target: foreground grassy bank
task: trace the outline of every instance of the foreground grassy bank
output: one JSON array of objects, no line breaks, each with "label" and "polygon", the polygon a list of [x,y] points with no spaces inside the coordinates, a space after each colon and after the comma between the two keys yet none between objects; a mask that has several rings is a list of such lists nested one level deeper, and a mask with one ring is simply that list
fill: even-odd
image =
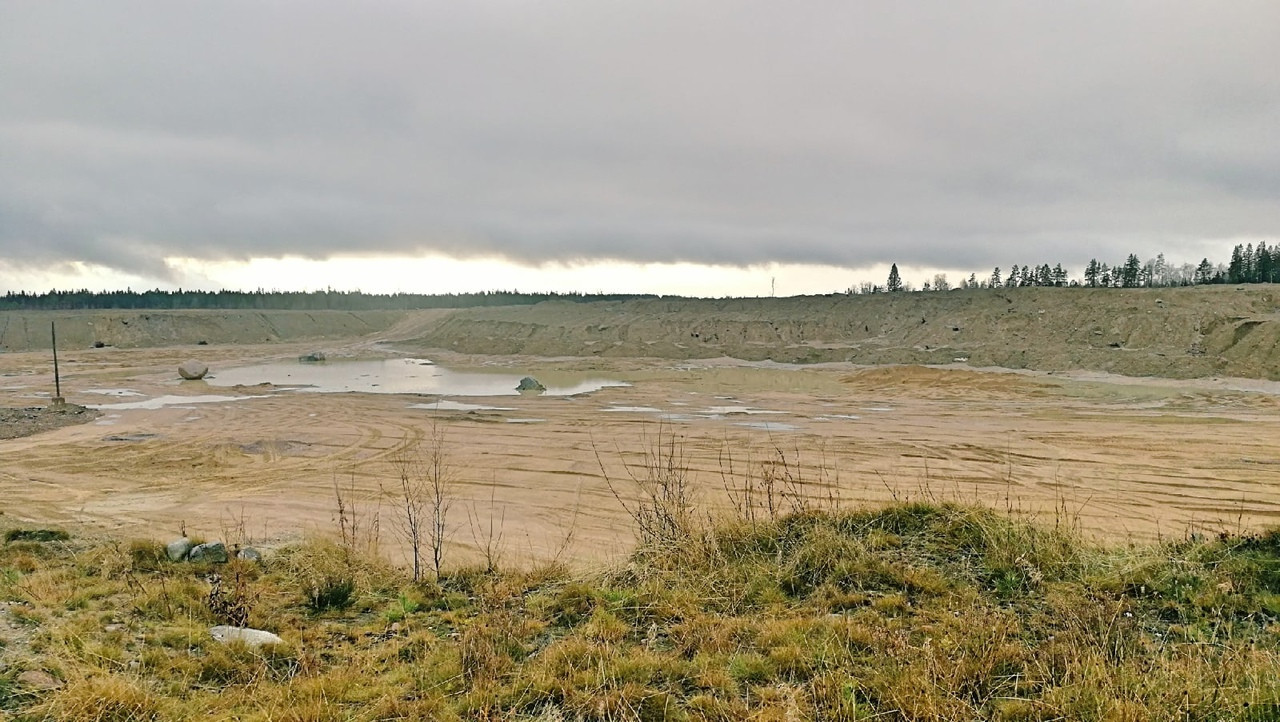
[{"label": "foreground grassy bank", "polygon": [[[160,545],[147,541],[116,544],[16,535],[0,549],[0,718],[18,720],[690,719],[1190,720],[1275,719],[1280,703],[1280,533],[1185,540],[1141,548],[1092,546],[1064,527],[1040,526],[986,510],[947,505],[901,504],[882,509],[807,513],[753,523],[738,521],[649,541],[622,567],[587,575],[551,565],[521,569],[465,569],[420,584],[358,550],[320,539],[270,555],[262,565],[241,561],[215,566],[168,562]],[[231,622],[277,632],[285,643],[256,649],[214,641],[208,627]]]}]

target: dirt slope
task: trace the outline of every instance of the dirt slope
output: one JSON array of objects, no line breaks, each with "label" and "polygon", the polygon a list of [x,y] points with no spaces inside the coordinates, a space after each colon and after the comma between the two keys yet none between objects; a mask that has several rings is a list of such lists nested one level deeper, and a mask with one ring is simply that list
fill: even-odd
[{"label": "dirt slope", "polygon": [[198,344],[249,344],[321,339],[347,339],[385,330],[405,316],[403,311],[255,311],[157,310],[151,311],[103,310],[94,311],[0,312],[0,350],[9,352],[48,349],[50,340],[50,322],[56,322],[60,349],[90,348],[96,341],[111,346],[126,348]]},{"label": "dirt slope", "polygon": [[1024,289],[762,299],[688,300],[665,299],[593,303],[548,302],[534,306],[405,312],[277,311],[134,311],[0,312],[0,352],[47,349],[50,321],[57,321],[61,348],[87,348],[97,342],[124,348],[196,344],[253,344],[368,337],[420,348],[493,355],[644,357],[683,359],[725,357],[807,363],[842,360],[865,364],[946,364],[963,358],[970,365],[1053,371],[1084,369],[1132,375],[1179,378],[1225,376],[1280,380],[1280,289],[1269,285],[1170,289]]},{"label": "dirt slope", "polygon": [[421,324],[413,345],[469,353],[557,356],[653,357],[682,359],[722,357],[790,362],[849,361],[868,364],[909,363],[939,364],[964,359],[971,365],[1054,371],[1085,369],[1133,375],[1184,378],[1220,375],[1280,380],[1280,288],[1264,286],[1108,290],[1039,288],[773,299],[655,300],[585,304],[550,302],[531,307],[471,309],[440,316]]}]

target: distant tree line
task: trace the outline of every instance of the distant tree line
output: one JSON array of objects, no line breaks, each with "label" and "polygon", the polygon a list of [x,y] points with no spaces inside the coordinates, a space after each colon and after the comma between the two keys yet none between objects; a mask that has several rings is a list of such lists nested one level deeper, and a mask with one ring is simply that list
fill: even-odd
[{"label": "distant tree line", "polygon": [[[921,291],[945,291],[954,289],[1005,288],[1036,286],[1114,288],[1167,287],[1211,284],[1280,283],[1280,244],[1269,248],[1265,242],[1259,242],[1256,247],[1252,243],[1235,245],[1228,263],[1215,265],[1205,258],[1198,264],[1188,263],[1176,266],[1167,263],[1162,253],[1144,262],[1135,254],[1129,254],[1123,263],[1111,265],[1092,258],[1085,267],[1081,278],[1070,278],[1061,264],[1012,265],[1005,274],[1000,267],[994,268],[989,277],[979,279],[975,273],[953,286],[945,274],[937,274],[921,283]],[[866,282],[848,290],[851,294],[917,290],[901,278],[897,265],[893,263],[886,284],[877,285]]]},{"label": "distant tree line", "polygon": [[653,295],[633,294],[526,293],[516,291],[493,291],[453,294],[416,294],[410,293],[374,294],[357,291],[337,291],[333,290],[301,292],[255,290],[245,291],[150,290],[146,291],[91,291],[84,289],[68,291],[53,290],[43,293],[9,292],[0,299],[0,310],[174,309],[263,310],[332,310],[355,311],[378,310],[407,310],[517,305],[529,305],[550,300],[577,302],[623,300],[658,297]]}]

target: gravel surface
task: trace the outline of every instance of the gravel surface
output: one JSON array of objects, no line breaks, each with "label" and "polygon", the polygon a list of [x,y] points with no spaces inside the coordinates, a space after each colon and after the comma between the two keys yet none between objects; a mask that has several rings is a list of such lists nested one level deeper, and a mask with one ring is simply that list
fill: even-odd
[{"label": "gravel surface", "polygon": [[98,417],[100,412],[74,404],[68,404],[58,409],[49,407],[15,408],[0,408],[0,439],[14,439],[68,426],[86,423]]}]

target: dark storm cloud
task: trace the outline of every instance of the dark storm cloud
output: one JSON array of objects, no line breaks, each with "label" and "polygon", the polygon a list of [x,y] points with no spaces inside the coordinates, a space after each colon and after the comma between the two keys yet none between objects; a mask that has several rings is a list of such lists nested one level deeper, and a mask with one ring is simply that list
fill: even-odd
[{"label": "dark storm cloud", "polygon": [[303,3],[8,3],[0,11],[0,260],[36,263],[82,259],[150,275],[162,274],[165,255],[208,258],[442,251],[456,255],[496,254],[527,261],[603,258],[734,263],[810,261],[854,266],[888,261],[962,267],[1192,249],[1201,241],[1280,232],[1280,3],[1053,2],[658,2],[337,3],[314,0]]}]

